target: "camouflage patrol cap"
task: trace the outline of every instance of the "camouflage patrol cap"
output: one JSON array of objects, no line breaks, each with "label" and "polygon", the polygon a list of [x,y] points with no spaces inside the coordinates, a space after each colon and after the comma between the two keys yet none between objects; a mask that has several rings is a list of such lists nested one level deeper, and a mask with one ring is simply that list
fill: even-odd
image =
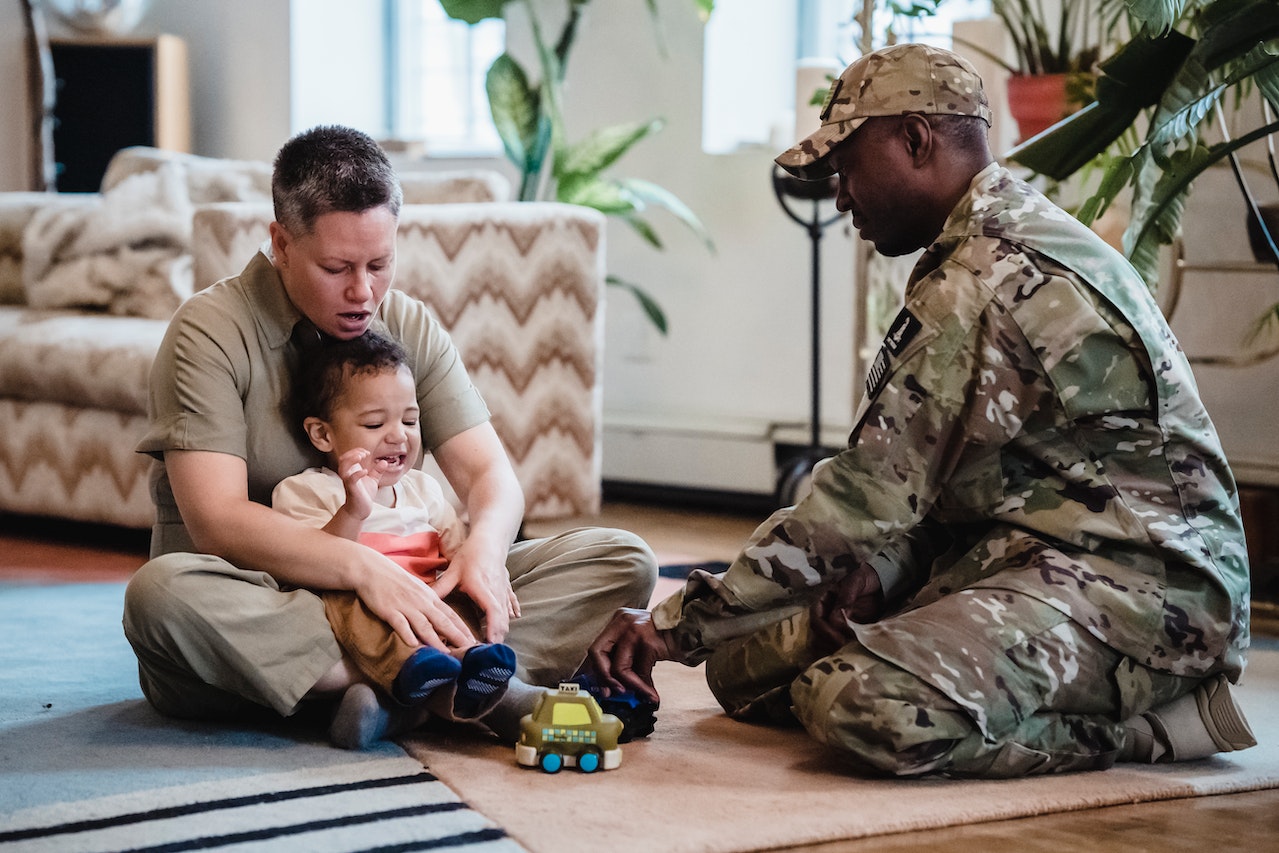
[{"label": "camouflage patrol cap", "polygon": [[911,113],[967,115],[981,118],[991,124],[991,113],[980,77],[971,63],[953,52],[922,44],[910,43],[891,46],[869,53],[849,65],[831,85],[821,112],[822,127],[776,158],[775,162],[792,175],[807,180],[825,179],[835,173],[827,161],[832,150],[862,125],[867,118]]}]

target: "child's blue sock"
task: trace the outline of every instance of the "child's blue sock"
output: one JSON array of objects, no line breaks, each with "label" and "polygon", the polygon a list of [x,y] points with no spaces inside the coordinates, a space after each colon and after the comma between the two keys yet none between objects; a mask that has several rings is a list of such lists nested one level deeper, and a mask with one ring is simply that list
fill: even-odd
[{"label": "child's blue sock", "polygon": [[516,659],[514,651],[506,645],[498,643],[475,645],[463,655],[453,708],[454,717],[458,719],[473,719],[490,709],[505,692],[509,681],[515,673]]},{"label": "child's blue sock", "polygon": [[415,651],[402,666],[393,683],[391,692],[396,701],[408,705],[420,703],[439,687],[458,680],[463,668],[456,658],[447,653],[425,645]]}]

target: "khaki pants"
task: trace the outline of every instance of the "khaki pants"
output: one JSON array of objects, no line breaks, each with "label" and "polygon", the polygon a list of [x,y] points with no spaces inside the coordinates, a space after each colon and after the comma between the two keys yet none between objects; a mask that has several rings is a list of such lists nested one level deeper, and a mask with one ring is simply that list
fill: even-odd
[{"label": "khaki pants", "polygon": [[[159,712],[175,717],[225,719],[258,713],[265,707],[285,716],[293,714],[312,686],[340,660],[343,652],[326,617],[321,596],[306,590],[283,590],[269,574],[240,569],[219,558],[204,554],[172,553],[155,558],[140,568],[131,580],[125,596],[124,631],[139,660],[139,679],[145,696]],[[585,650],[618,607],[646,607],[656,579],[656,559],[642,540],[627,531],[582,527],[550,538],[515,543],[510,550],[507,566],[523,615],[513,621],[505,642],[515,650],[518,661],[517,677],[530,684],[551,685],[572,675],[585,657]]]},{"label": "khaki pants", "polygon": [[[359,670],[386,693],[390,695],[393,682],[403,665],[420,646],[405,643],[389,625],[366,607],[354,592],[325,591],[321,595],[326,617],[342,649]],[[466,596],[454,593],[445,600],[479,640],[483,642],[482,615],[478,607]]]}]

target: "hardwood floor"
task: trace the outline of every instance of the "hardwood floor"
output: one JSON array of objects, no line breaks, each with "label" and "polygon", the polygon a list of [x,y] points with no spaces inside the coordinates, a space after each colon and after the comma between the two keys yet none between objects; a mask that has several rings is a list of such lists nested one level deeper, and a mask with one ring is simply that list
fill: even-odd
[{"label": "hardwood floor", "polygon": [[[790,853],[922,853],[927,850],[960,853],[1088,851],[1174,853],[1279,850],[1279,789],[1256,792],[1129,805],[793,848]],[[123,580],[147,558],[147,538],[144,532],[0,516],[0,580],[40,580],[51,582]],[[526,533],[536,537],[582,524],[613,526],[633,530],[646,539],[664,564],[731,560],[762,518],[763,513],[609,501],[598,517],[529,523]],[[1258,606],[1253,634],[1279,636],[1275,607]],[[664,580],[658,594],[668,593],[678,582]],[[1258,737],[1271,737],[1276,733],[1257,731]]]}]

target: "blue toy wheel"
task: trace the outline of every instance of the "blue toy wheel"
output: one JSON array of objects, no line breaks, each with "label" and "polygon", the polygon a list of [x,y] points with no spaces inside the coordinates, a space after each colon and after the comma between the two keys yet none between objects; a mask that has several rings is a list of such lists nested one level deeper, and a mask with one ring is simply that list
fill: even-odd
[{"label": "blue toy wheel", "polygon": [[578,757],[578,766],[581,771],[588,773],[592,773],[599,769],[600,765],[600,757],[598,753],[593,751],[588,751]]},{"label": "blue toy wheel", "polygon": [[563,757],[557,753],[551,752],[547,752],[542,754],[539,760],[539,765],[544,772],[549,773],[557,773],[563,768]]}]

